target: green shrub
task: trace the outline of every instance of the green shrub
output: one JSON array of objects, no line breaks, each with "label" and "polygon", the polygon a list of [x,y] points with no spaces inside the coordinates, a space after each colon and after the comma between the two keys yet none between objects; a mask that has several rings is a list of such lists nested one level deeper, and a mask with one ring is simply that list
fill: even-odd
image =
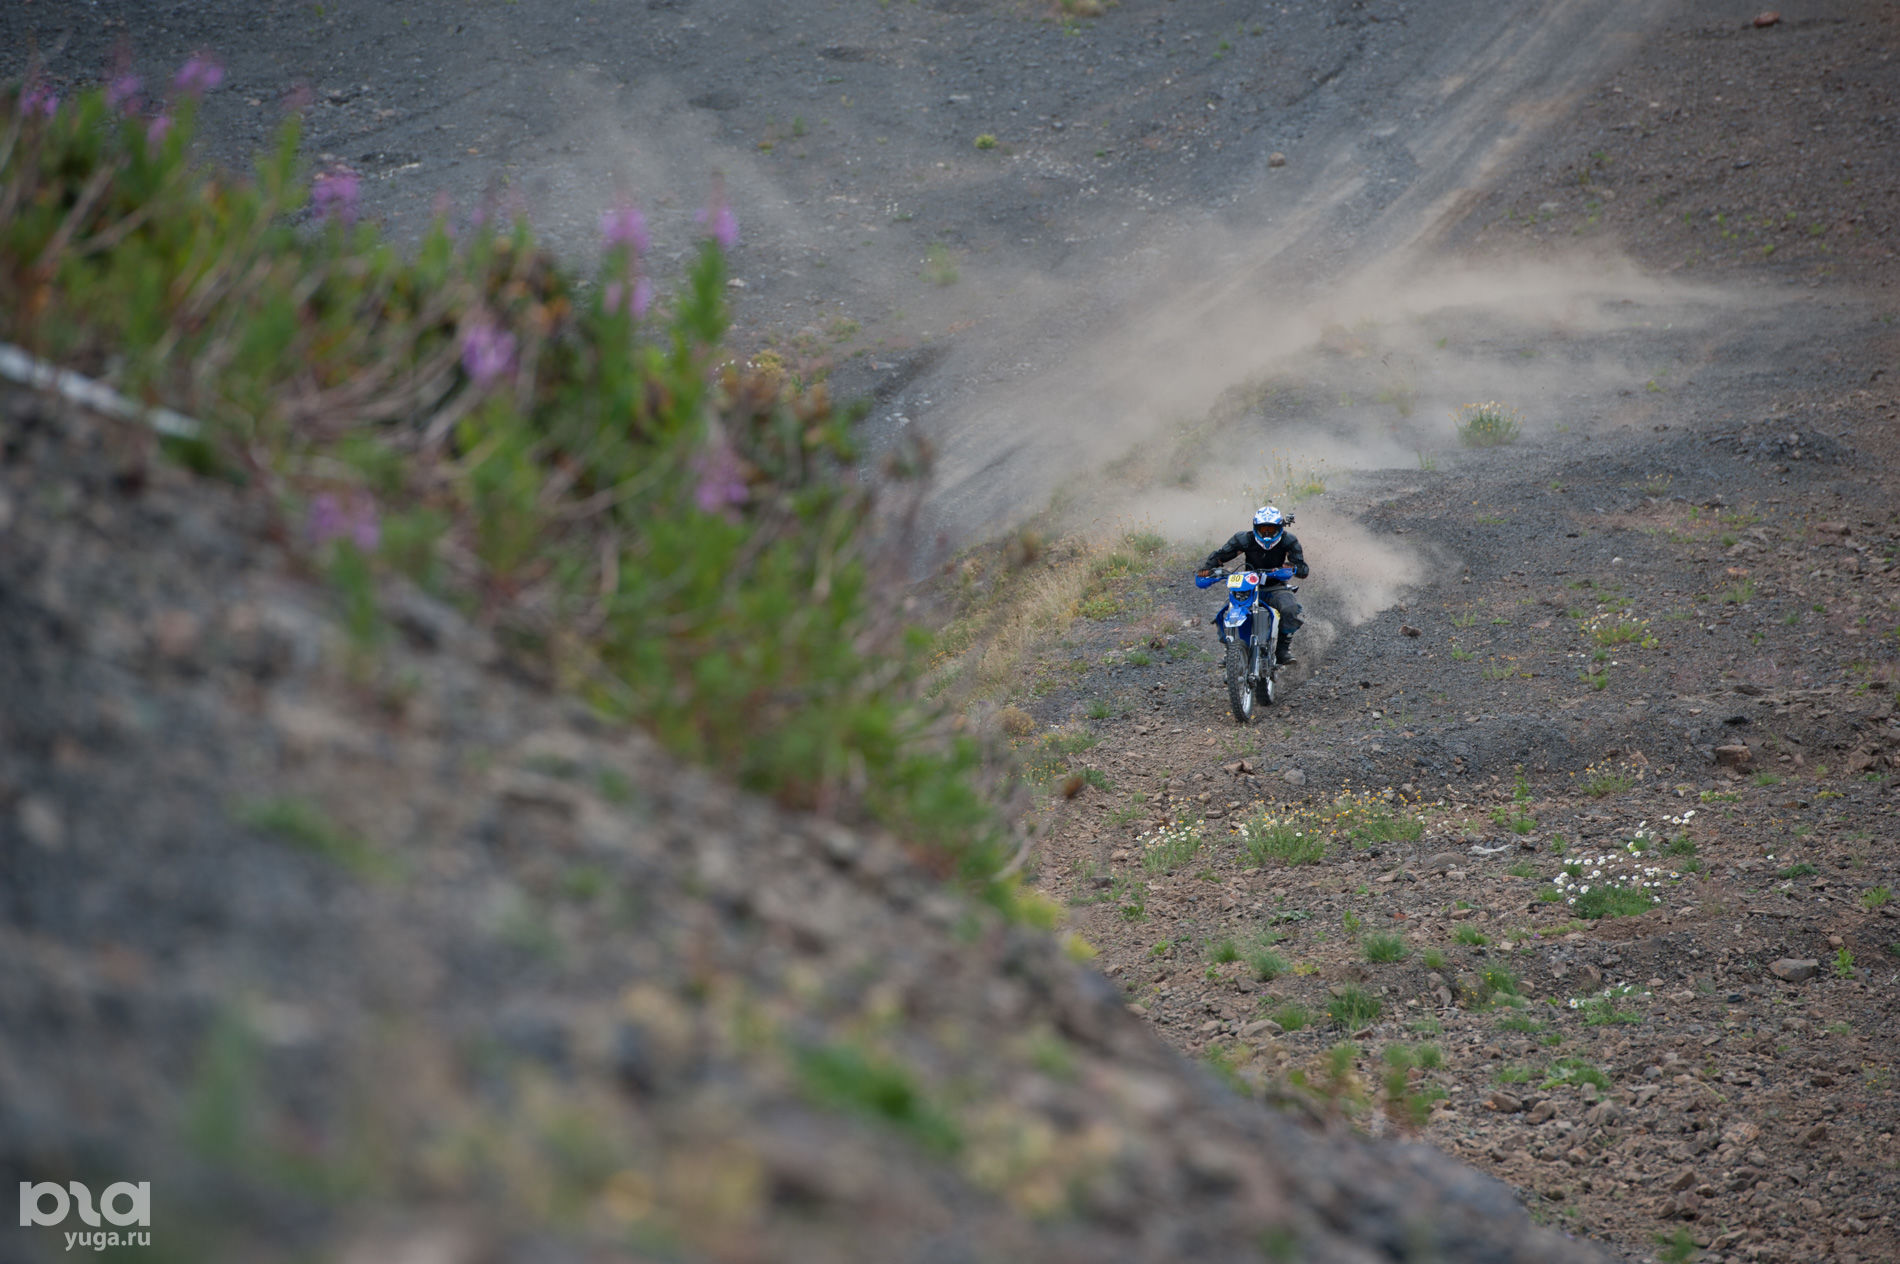
[{"label": "green shrub", "polygon": [[[1001,868],[1003,833],[978,783],[983,753],[916,703],[923,639],[889,623],[867,539],[876,480],[858,476],[851,414],[788,381],[778,366],[729,362],[724,252],[714,240],[701,244],[680,291],[651,308],[631,236],[612,244],[593,283],[579,281],[538,245],[525,223],[452,234],[438,221],[409,258],[351,219],[345,178],[320,175],[315,231],[300,231],[291,218],[312,200],[293,117],[248,182],[191,165],[192,103],[180,101],[171,131],[158,140],[91,91],[47,117],[16,118],[14,101],[0,100],[0,204],[14,209],[0,224],[0,335],[60,363],[111,363],[120,389],[203,420],[202,434],[166,444],[198,469],[267,470],[289,506],[345,505],[370,575],[346,562],[337,576],[354,634],[373,651],[375,581],[398,571],[444,585],[454,557],[454,597],[491,620],[500,640],[609,715],[646,727],[667,747],[786,803],[876,819],[941,852],[942,869],[1010,900],[988,877]],[[900,452],[888,465],[895,478],[923,472]],[[406,522],[385,512],[395,505],[422,507]]]},{"label": "green shrub", "polygon": [[1574,1004],[1588,1026],[1605,1026],[1640,1023],[1642,1016],[1632,1011],[1617,1009],[1614,995],[1602,994],[1596,996],[1578,999]]},{"label": "green shrub", "polygon": [[1518,977],[1510,971],[1502,967],[1491,967],[1480,972],[1480,977],[1483,987],[1488,995],[1502,995],[1510,997],[1521,996],[1521,987]]},{"label": "green shrub", "polygon": [[1200,826],[1187,823],[1176,823],[1143,835],[1137,840],[1142,849],[1142,865],[1149,873],[1165,873],[1186,867],[1200,851],[1204,841]]},{"label": "green shrub", "polygon": [[1557,1059],[1553,1062],[1541,1087],[1547,1089],[1569,1085],[1591,1084],[1603,1091],[1613,1086],[1606,1073],[1579,1058],[1570,1057]]},{"label": "green shrub", "polygon": [[1270,948],[1261,948],[1248,952],[1246,959],[1258,980],[1269,982],[1287,973],[1290,967],[1286,959],[1276,951]]},{"label": "green shrub", "polygon": [[1144,557],[1152,557],[1160,553],[1166,546],[1166,538],[1156,532],[1143,530],[1131,533],[1125,538],[1128,545]]},{"label": "green shrub", "polygon": [[1515,442],[1522,430],[1520,417],[1514,408],[1494,402],[1461,405],[1453,414],[1454,424],[1461,443],[1468,447],[1502,446]]},{"label": "green shrub", "polygon": [[1345,795],[1334,801],[1330,824],[1332,832],[1342,835],[1356,847],[1363,848],[1376,844],[1413,841],[1422,835],[1424,821],[1416,815],[1395,813],[1390,805],[1380,798],[1370,795]]},{"label": "green shrub", "polygon": [[1593,920],[1626,916],[1638,916],[1651,910],[1659,902],[1659,898],[1642,889],[1601,884],[1573,897],[1574,907],[1579,916]]},{"label": "green shrub", "polygon": [[1241,828],[1242,849],[1254,864],[1264,866],[1270,859],[1285,864],[1314,864],[1324,858],[1326,846],[1324,837],[1288,821],[1279,820],[1264,814],[1248,822]]},{"label": "green shrub", "polygon": [[1401,961],[1408,955],[1408,948],[1401,936],[1387,933],[1373,933],[1365,936],[1362,941],[1362,947],[1367,960],[1374,963],[1393,963]]},{"label": "green shrub", "polygon": [[1111,899],[1117,905],[1119,914],[1126,922],[1145,922],[1148,916],[1146,903],[1148,894],[1147,883],[1136,879],[1116,878],[1112,884]]},{"label": "green shrub", "polygon": [[947,1154],[958,1151],[962,1139],[950,1118],[923,1094],[908,1071],[893,1061],[872,1056],[849,1044],[827,1044],[799,1050],[795,1060],[802,1090],[819,1104],[860,1114],[895,1127],[929,1150]]},{"label": "green shrub", "polygon": [[1628,791],[1634,784],[1633,778],[1623,773],[1605,773],[1595,775],[1584,783],[1583,788],[1584,792],[1596,798],[1602,798]]},{"label": "green shrub", "polygon": [[1293,1032],[1301,1030],[1311,1025],[1312,1016],[1306,1007],[1296,1002],[1287,1002],[1278,1006],[1268,1016],[1286,1032]]},{"label": "green shrub", "polygon": [[1455,942],[1469,946],[1483,946],[1489,943],[1489,937],[1469,923],[1462,923],[1455,928],[1453,935]]},{"label": "green shrub", "polygon": [[241,804],[234,816],[242,825],[273,835],[296,848],[325,859],[357,877],[374,880],[394,876],[396,868],[392,858],[355,833],[340,826],[318,805],[302,798],[278,797]]},{"label": "green shrub", "polygon": [[1375,1021],[1382,1013],[1382,1002],[1378,996],[1354,984],[1349,984],[1329,1002],[1328,1011],[1333,1020],[1349,1030],[1363,1027]]}]

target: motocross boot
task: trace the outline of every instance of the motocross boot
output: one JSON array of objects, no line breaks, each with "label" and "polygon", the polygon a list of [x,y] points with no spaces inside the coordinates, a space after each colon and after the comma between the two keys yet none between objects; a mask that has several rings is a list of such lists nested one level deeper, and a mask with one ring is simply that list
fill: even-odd
[{"label": "motocross boot", "polygon": [[1281,666],[1289,666],[1297,664],[1298,660],[1292,654],[1290,650],[1291,633],[1281,633],[1277,639],[1275,654],[1275,662]]}]

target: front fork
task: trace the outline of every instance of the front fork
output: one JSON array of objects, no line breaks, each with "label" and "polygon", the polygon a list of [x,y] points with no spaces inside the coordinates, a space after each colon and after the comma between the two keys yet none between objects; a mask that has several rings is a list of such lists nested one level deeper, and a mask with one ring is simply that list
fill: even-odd
[{"label": "front fork", "polygon": [[[1249,612],[1252,628],[1256,634],[1251,637],[1249,667],[1249,676],[1254,679],[1260,679],[1267,673],[1263,670],[1271,660],[1268,656],[1274,653],[1280,626],[1280,617],[1277,608],[1257,600]],[[1224,614],[1220,630],[1223,643],[1239,634],[1240,629],[1226,626]],[[1264,637],[1257,634],[1264,620],[1268,633]]]},{"label": "front fork", "polygon": [[1254,628],[1257,634],[1265,621],[1266,635],[1256,635],[1252,638],[1251,675],[1256,680],[1265,677],[1274,652],[1279,630],[1279,616],[1276,608],[1257,601],[1252,611]]}]

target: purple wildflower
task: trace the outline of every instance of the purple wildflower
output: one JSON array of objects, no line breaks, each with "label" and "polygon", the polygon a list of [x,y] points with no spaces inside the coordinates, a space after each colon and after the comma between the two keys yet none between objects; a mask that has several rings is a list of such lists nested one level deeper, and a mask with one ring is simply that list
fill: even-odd
[{"label": "purple wildflower", "polygon": [[374,552],[380,543],[380,522],[373,499],[366,494],[356,493],[346,501],[335,494],[326,492],[318,495],[311,502],[306,529],[309,538],[315,547],[321,547],[333,540],[346,537],[359,549],[366,553]]},{"label": "purple wildflower", "polygon": [[19,108],[24,115],[30,116],[38,112],[48,119],[56,115],[60,97],[44,84],[35,83],[27,88],[21,96],[19,102]]},{"label": "purple wildflower", "polygon": [[600,227],[605,247],[610,250],[622,246],[630,247],[635,254],[644,254],[650,247],[650,239],[646,223],[640,211],[629,202],[622,201],[613,209],[601,214]]},{"label": "purple wildflower", "polygon": [[106,91],[106,100],[109,108],[130,110],[135,106],[138,95],[142,87],[142,81],[138,76],[127,71],[115,75],[108,84]]},{"label": "purple wildflower", "polygon": [[347,167],[338,166],[316,176],[312,183],[311,208],[322,218],[333,219],[347,226],[355,223],[360,195],[360,177]]},{"label": "purple wildflower", "polygon": [[637,276],[629,286],[618,280],[608,282],[603,292],[604,304],[608,311],[616,314],[625,312],[637,319],[644,318],[651,305],[653,294],[652,280],[644,276]]},{"label": "purple wildflower", "polygon": [[722,438],[694,458],[693,467],[698,479],[695,494],[696,505],[704,512],[710,513],[724,511],[730,514],[732,506],[744,503],[749,496],[738,457],[728,442]]},{"label": "purple wildflower", "polygon": [[175,75],[174,89],[185,96],[198,99],[219,86],[224,77],[224,69],[217,61],[206,54],[198,53],[189,58]]},{"label": "purple wildflower", "polygon": [[146,132],[147,142],[154,145],[161,143],[169,132],[172,124],[172,118],[166,114],[160,114],[149,121]]},{"label": "purple wildflower", "polygon": [[738,243],[739,233],[736,217],[724,197],[723,191],[718,191],[707,207],[696,213],[696,222],[706,227],[710,236],[722,249],[730,250]]},{"label": "purple wildflower", "polygon": [[462,362],[465,371],[478,387],[485,387],[511,369],[517,342],[513,335],[484,320],[468,328],[463,335]]}]

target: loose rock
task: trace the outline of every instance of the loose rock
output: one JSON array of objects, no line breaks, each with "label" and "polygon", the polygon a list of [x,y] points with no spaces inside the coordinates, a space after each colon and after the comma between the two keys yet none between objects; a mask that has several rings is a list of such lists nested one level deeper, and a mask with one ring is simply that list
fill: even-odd
[{"label": "loose rock", "polygon": [[1771,973],[1782,980],[1795,983],[1805,982],[1815,977],[1819,970],[1819,961],[1815,959],[1803,959],[1783,958],[1772,963],[1769,968]]}]

